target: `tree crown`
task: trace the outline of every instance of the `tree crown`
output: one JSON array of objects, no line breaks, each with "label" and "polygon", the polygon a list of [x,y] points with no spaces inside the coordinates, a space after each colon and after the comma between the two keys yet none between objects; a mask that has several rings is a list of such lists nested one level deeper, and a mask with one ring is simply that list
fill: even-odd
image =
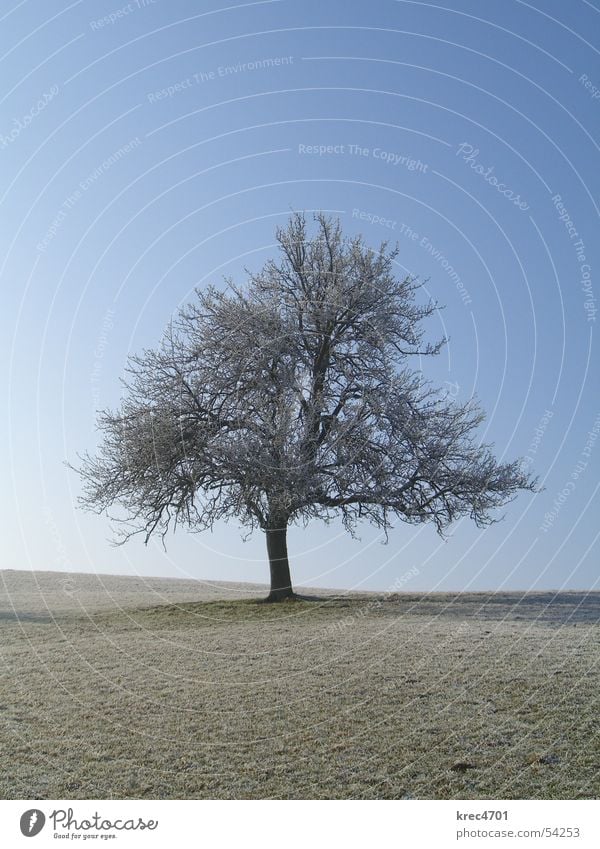
[{"label": "tree crown", "polygon": [[120,539],[142,532],[146,537],[182,523],[198,531],[212,526],[215,521],[236,516],[244,525],[263,529],[340,514],[349,531],[364,517],[386,530],[394,517],[412,523],[432,520],[440,534],[457,517],[468,514],[480,527],[494,521],[492,511],[512,498],[521,489],[536,488],[518,462],[497,463],[489,446],[480,444],[475,435],[484,415],[473,400],[459,405],[429,385],[407,363],[412,355],[436,355],[444,341],[423,344],[423,320],[435,312],[436,303],[417,304],[416,294],[422,285],[412,277],[397,279],[392,268],[398,252],[383,243],[377,252],[366,246],[361,237],[344,238],[339,222],[317,214],[317,236],[309,239],[304,215],[296,214],[276,234],[281,255],[250,276],[244,289],[229,281],[224,291],[209,286],[172,319],[159,346],[129,359],[120,410],[100,412],[98,425],[103,437],[97,456],[83,455],[80,471],[85,481],[82,506],[101,512],[118,503],[125,511]]}]

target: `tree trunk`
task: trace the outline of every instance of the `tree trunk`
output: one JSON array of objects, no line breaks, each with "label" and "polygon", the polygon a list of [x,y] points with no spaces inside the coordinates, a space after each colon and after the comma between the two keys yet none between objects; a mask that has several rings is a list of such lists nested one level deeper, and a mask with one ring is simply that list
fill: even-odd
[{"label": "tree trunk", "polygon": [[270,592],[267,601],[276,602],[295,598],[292,586],[288,558],[286,537],[287,533],[287,526],[282,523],[280,527],[266,528],[267,549],[269,560],[271,581]]}]

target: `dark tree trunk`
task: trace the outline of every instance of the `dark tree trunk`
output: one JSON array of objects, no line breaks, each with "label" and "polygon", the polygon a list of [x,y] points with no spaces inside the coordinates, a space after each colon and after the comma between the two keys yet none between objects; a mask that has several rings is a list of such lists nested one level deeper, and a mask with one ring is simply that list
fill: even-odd
[{"label": "dark tree trunk", "polygon": [[283,523],[278,527],[266,528],[267,549],[269,560],[271,582],[269,595],[266,601],[277,602],[296,597],[292,588],[287,549],[287,525]]}]

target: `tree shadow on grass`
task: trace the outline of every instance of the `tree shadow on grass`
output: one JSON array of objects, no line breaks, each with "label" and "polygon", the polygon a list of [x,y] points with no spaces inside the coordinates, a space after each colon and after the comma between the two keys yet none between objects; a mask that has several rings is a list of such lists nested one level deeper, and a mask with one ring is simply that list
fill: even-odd
[{"label": "tree shadow on grass", "polygon": [[51,624],[54,620],[50,615],[46,614],[17,611],[10,610],[12,611],[0,611],[0,624],[4,622],[20,622],[46,624]]}]

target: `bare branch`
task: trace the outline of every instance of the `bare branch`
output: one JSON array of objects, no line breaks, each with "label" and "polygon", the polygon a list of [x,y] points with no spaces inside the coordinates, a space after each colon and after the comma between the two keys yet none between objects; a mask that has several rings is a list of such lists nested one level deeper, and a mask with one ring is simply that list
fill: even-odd
[{"label": "bare branch", "polygon": [[124,399],[118,412],[102,411],[97,422],[102,440],[96,456],[83,455],[78,470],[84,482],[81,505],[100,513],[116,507],[120,542],[140,532],[146,540],[180,525],[199,531],[211,528],[218,520],[236,517],[247,529],[272,527],[273,521],[304,522],[340,515],[349,532],[364,518],[387,530],[397,518],[412,523],[432,521],[441,534],[458,517],[468,515],[480,527],[495,521],[494,512],[522,490],[535,490],[536,484],[516,462],[497,463],[489,446],[476,441],[483,414],[474,403],[454,404],[407,366],[411,356],[435,356],[445,341],[424,341],[423,323],[438,307],[433,301],[419,302],[422,284],[414,278],[396,279],[393,273],[395,250],[367,248],[361,238],[344,239],[339,223],[321,214],[315,216],[317,235],[309,240],[304,216],[296,213],[276,235],[280,248],[280,261],[268,261],[243,290],[229,281],[223,291],[211,287],[182,309],[168,326],[160,346],[130,358],[124,375]]}]

